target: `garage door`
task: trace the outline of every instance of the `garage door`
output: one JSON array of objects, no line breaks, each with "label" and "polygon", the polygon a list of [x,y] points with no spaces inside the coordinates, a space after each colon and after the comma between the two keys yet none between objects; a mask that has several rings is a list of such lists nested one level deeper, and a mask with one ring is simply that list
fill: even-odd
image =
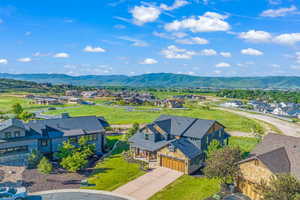
[{"label": "garage door", "polygon": [[164,156],[161,156],[160,162],[160,166],[172,169],[183,172],[185,172],[185,161],[183,160],[176,159]]}]

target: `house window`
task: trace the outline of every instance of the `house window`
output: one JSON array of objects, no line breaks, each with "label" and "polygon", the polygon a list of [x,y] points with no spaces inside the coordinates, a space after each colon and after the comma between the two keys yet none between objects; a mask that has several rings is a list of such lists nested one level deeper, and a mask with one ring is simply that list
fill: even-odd
[{"label": "house window", "polygon": [[16,147],[12,147],[1,149],[0,150],[0,157],[2,156],[6,156],[4,155],[12,153],[17,153],[28,152],[28,146],[20,146]]},{"label": "house window", "polygon": [[176,149],[174,145],[170,144],[169,147],[168,147],[170,152],[175,152]]},{"label": "house window", "polygon": [[11,132],[6,132],[5,134],[5,138],[7,138],[7,139],[12,137],[12,136]]},{"label": "house window", "polygon": [[145,134],[145,140],[149,140],[149,134]]},{"label": "house window", "polygon": [[15,137],[21,137],[21,132],[19,131],[15,131],[14,133]]},{"label": "house window", "polygon": [[41,140],[41,146],[48,146],[48,140],[46,138],[45,140]]},{"label": "house window", "polygon": [[258,166],[259,165],[259,161],[257,160],[254,161],[255,166]]}]

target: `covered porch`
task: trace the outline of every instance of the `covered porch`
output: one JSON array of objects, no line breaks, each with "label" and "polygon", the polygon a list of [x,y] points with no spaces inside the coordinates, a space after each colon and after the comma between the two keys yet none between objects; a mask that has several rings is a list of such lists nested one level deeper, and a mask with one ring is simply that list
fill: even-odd
[{"label": "covered porch", "polygon": [[130,147],[130,150],[132,155],[134,159],[141,160],[147,162],[156,162],[157,160],[157,152],[155,151],[153,152],[146,150],[136,147]]}]

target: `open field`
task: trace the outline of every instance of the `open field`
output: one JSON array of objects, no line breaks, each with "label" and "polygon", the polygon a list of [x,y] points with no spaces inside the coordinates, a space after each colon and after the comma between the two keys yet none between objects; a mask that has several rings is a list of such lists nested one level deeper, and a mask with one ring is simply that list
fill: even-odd
[{"label": "open field", "polygon": [[119,107],[105,106],[88,106],[84,105],[76,108],[67,108],[59,110],[50,111],[45,114],[57,115],[61,113],[68,112],[72,116],[95,115],[99,116],[103,116],[112,124],[132,124],[133,122],[144,123],[148,123],[152,121],[160,115],[163,114],[175,115],[193,117],[207,119],[211,119],[216,120],[223,124],[227,127],[227,130],[236,130],[244,132],[251,132],[257,129],[262,129],[261,125],[253,120],[243,117],[233,113],[212,109],[207,110],[207,109],[200,107],[193,107],[187,110],[163,109],[159,111],[150,111],[152,107],[139,107],[140,111],[129,111],[124,108]]}]

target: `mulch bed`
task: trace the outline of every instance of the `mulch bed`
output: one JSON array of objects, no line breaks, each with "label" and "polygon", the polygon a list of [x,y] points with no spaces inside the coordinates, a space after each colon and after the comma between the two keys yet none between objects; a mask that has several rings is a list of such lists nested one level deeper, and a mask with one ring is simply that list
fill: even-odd
[{"label": "mulch bed", "polygon": [[94,158],[90,158],[89,163],[87,168],[83,170],[78,173],[72,173],[68,172],[62,168],[56,167],[51,174],[44,174],[40,173],[37,169],[26,169],[23,173],[24,186],[27,188],[27,191],[32,192],[36,192],[48,190],[63,189],[73,189],[80,188],[80,185],[81,181],[86,179],[90,176],[93,171],[93,167],[99,159],[100,158],[96,157]]}]

